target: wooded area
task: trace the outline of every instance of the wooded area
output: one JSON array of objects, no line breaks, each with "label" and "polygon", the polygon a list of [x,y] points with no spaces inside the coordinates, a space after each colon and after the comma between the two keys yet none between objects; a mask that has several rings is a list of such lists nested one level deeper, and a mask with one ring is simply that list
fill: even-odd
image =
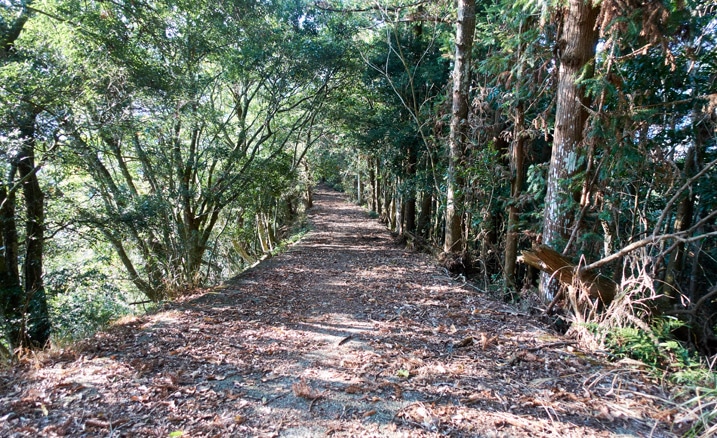
[{"label": "wooded area", "polygon": [[558,327],[623,357],[643,360],[661,368],[714,367],[717,339],[717,7],[712,0],[422,1],[253,1],[163,0],[141,1],[7,0],[0,1],[0,320],[0,353],[8,361],[24,350],[79,339],[120,316],[138,311],[143,302],[158,303],[222,282],[282,248],[284,240],[306,231],[302,219],[316,182],[325,182],[349,194],[413,248],[430,252],[453,274],[469,277],[477,288],[549,319]]}]

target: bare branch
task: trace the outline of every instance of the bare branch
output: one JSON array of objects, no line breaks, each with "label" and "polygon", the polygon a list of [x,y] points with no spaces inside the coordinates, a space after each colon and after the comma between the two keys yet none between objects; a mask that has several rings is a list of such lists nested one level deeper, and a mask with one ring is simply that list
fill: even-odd
[{"label": "bare branch", "polygon": [[717,163],[717,158],[704,166],[702,170],[692,177],[685,182],[682,187],[681,186],[668,202],[664,208],[662,213],[655,225],[652,238],[656,237],[656,236],[660,229],[664,220],[674,204],[679,198],[683,192],[687,190],[694,182],[705,174]]},{"label": "bare branch", "polygon": [[[593,270],[601,267],[623,257],[628,254],[638,249],[663,240],[675,239],[681,242],[687,243],[714,236],[717,236],[717,231],[690,237],[683,237],[688,235],[688,230],[685,232],[667,234],[656,236],[653,235],[641,240],[635,242],[623,248],[619,251],[590,264],[586,265],[582,270]],[[717,210],[710,215],[710,217],[716,215]]]}]

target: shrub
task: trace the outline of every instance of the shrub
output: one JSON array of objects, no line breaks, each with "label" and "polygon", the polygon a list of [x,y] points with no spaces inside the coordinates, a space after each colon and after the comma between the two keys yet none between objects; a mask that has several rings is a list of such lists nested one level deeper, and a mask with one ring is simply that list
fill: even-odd
[{"label": "shrub", "polygon": [[72,270],[60,270],[47,275],[47,288],[50,293],[48,302],[53,329],[53,340],[57,343],[76,341],[90,336],[100,329],[108,325],[111,321],[135,312],[130,303],[134,298],[133,294],[122,291],[109,276],[97,270],[91,269],[82,273]]}]

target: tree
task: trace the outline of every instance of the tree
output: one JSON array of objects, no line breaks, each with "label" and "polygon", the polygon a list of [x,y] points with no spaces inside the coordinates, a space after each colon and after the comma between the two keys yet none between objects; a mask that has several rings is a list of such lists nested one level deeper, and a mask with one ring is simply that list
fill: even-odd
[{"label": "tree", "polygon": [[[551,114],[554,81],[550,69],[553,57],[552,47],[554,24],[539,22],[540,5],[536,3],[497,2],[485,7],[478,16],[477,31],[474,51],[477,92],[474,92],[471,127],[477,142],[495,150],[497,159],[488,165],[501,165],[501,174],[478,177],[481,182],[473,189],[471,209],[479,216],[483,210],[498,219],[489,224],[481,223],[487,237],[493,235],[493,241],[477,242],[481,254],[492,254],[485,248],[500,247],[504,238],[505,253],[492,255],[493,259],[501,257],[502,275],[507,293],[512,295],[530,282],[517,262],[520,249],[530,246],[529,236],[542,225],[528,219],[538,199],[542,202],[542,197],[527,192],[527,171],[531,165],[541,165],[545,134],[538,129]],[[498,259],[489,264],[486,259],[486,278],[500,273]]]},{"label": "tree", "polygon": [[[411,239],[428,234],[429,211],[440,181],[432,177],[441,173],[434,165],[438,160],[438,147],[433,123],[435,107],[442,104],[449,64],[443,55],[449,28],[443,23],[429,23],[419,12],[424,10],[420,7],[400,7],[396,15],[381,10],[373,11],[379,24],[364,44],[357,43],[355,50],[360,53],[362,63],[355,67],[354,74],[362,75],[363,82],[353,87],[346,88],[339,98],[341,102],[333,113],[337,124],[352,135],[341,140],[358,146],[357,157],[359,165],[351,169],[371,186],[371,202],[380,216],[391,224],[391,228]],[[420,212],[418,202],[419,196],[422,202]]]},{"label": "tree", "polygon": [[[134,285],[152,300],[163,299],[176,291],[203,285],[207,277],[206,256],[216,230],[240,213],[256,223],[263,250],[271,249],[276,232],[267,219],[268,200],[291,185],[307,148],[320,136],[316,121],[331,90],[343,56],[338,46],[343,37],[322,15],[302,11],[301,4],[280,3],[257,6],[232,3],[166,1],[154,4],[149,10],[130,4],[91,4],[66,2],[60,12],[83,23],[76,35],[87,46],[75,48],[80,54],[78,64],[90,59],[104,68],[77,71],[87,85],[87,98],[76,103],[61,127],[72,144],[73,159],[69,162],[88,175],[87,184],[93,196],[77,207],[79,223],[102,234],[113,247]],[[262,174],[287,176],[265,181]]]},{"label": "tree", "polygon": [[447,264],[454,269],[461,266],[460,255],[464,250],[465,241],[463,237],[463,192],[464,188],[463,167],[464,154],[470,143],[468,135],[468,120],[471,62],[471,54],[476,23],[476,9],[474,0],[459,0],[456,29],[455,54],[453,74],[452,106],[448,152],[448,166],[446,186],[445,237],[443,247],[444,253],[448,255]]},{"label": "tree", "polygon": [[[591,77],[594,69],[593,61],[598,37],[596,22],[600,10],[589,1],[581,0],[569,0],[564,14],[562,34],[558,43],[560,52],[557,91],[557,101],[552,153],[548,173],[542,241],[547,246],[558,246],[563,244],[570,234],[569,226],[576,212],[568,206],[575,204],[569,200],[576,196],[574,188],[570,188],[568,182],[584,164],[585,158],[581,151],[588,114],[589,102],[582,82]],[[553,295],[549,275],[543,274],[541,281],[542,291],[549,300]]]},{"label": "tree", "polygon": [[[42,110],[33,93],[34,81],[38,79],[38,71],[45,67],[30,54],[17,50],[16,43],[29,19],[28,2],[17,2],[10,5],[10,19],[0,15],[0,66],[5,84],[0,91],[4,109],[0,113],[0,137],[2,141],[2,153],[6,161],[3,167],[5,177],[0,187],[0,242],[2,246],[2,256],[0,260],[0,317],[4,321],[6,338],[11,348],[32,346],[43,347],[49,339],[50,325],[43,280],[44,210],[44,194],[40,186],[37,175],[39,168],[35,162],[38,117]],[[25,208],[24,215],[18,212],[16,206],[20,189]],[[18,220],[25,222],[24,234],[17,229]]]}]

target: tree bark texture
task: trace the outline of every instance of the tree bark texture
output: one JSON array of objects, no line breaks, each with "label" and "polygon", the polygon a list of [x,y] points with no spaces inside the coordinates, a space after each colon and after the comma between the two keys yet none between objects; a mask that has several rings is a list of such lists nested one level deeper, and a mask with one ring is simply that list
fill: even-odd
[{"label": "tree bark texture", "polygon": [[303,162],[304,172],[306,176],[307,180],[305,196],[305,204],[307,209],[313,208],[313,193],[311,177],[311,173],[308,165],[305,159]]},{"label": "tree bark texture", "polygon": [[370,186],[370,207],[371,211],[378,212],[377,205],[376,175],[375,169],[373,165],[373,161],[372,157],[367,159],[367,164],[369,175],[368,174]]},{"label": "tree bark texture", "polygon": [[374,197],[375,195],[376,205],[375,212],[380,215],[382,210],[382,200],[381,195],[382,191],[381,178],[381,170],[379,161],[378,157],[374,159],[375,170],[374,175],[375,173],[375,192]]},{"label": "tree bark texture", "polygon": [[0,60],[4,60],[13,53],[15,41],[18,39],[23,29],[29,18],[28,5],[32,1],[27,1],[21,4],[21,10],[18,16],[11,22],[6,24],[4,32],[0,32]]},{"label": "tree bark texture", "polygon": [[431,220],[433,200],[432,192],[429,190],[423,190],[421,198],[421,204],[419,216],[418,215],[417,231],[420,236],[426,239],[429,239]]},{"label": "tree bark texture", "polygon": [[[43,347],[48,341],[51,329],[45,292],[42,279],[44,235],[44,196],[37,177],[34,159],[35,139],[35,123],[38,112],[35,108],[27,108],[18,126],[22,140],[21,147],[9,155],[10,167],[5,186],[0,191],[0,198],[3,204],[0,214],[0,224],[2,228],[2,256],[0,278],[0,300],[8,338],[12,348],[22,346]],[[22,191],[25,207],[25,245],[21,271],[19,267],[20,255],[16,216],[16,192],[18,183]]]},{"label": "tree bark texture", "polygon": [[[18,239],[15,212],[15,195],[13,191],[8,191],[5,182],[0,189],[0,202],[2,206],[0,210],[1,243],[0,270],[0,309],[5,327],[6,336],[12,350],[19,346],[23,330],[23,293],[20,283],[18,264]],[[9,182],[12,186],[12,176],[16,172],[13,165]]]},{"label": "tree bark texture", "polygon": [[35,122],[37,111],[33,110],[32,116],[28,118],[28,125],[20,129],[25,140],[17,161],[18,176],[22,182],[23,195],[25,202],[26,223],[25,242],[25,254],[23,266],[24,287],[27,298],[27,340],[29,344],[38,347],[43,347],[49,339],[51,329],[46,297],[43,282],[44,224],[44,194],[41,189],[36,173],[34,152],[35,146]]},{"label": "tree bark texture", "polygon": [[447,200],[445,216],[446,221],[445,226],[444,253],[460,254],[464,248],[464,241],[462,236],[463,196],[464,177],[462,175],[463,157],[468,144],[468,122],[471,54],[476,25],[475,0],[458,0],[458,7],[456,37],[456,49],[453,74],[452,109],[449,138],[447,188]]},{"label": "tree bark texture", "polygon": [[406,169],[407,179],[409,183],[408,191],[405,193],[404,212],[404,228],[407,233],[415,233],[416,227],[417,200],[416,195],[415,180],[417,164],[417,153],[416,151],[417,145],[409,145]]},{"label": "tree bark texture", "polygon": [[523,131],[524,119],[524,111],[522,102],[516,106],[515,122],[510,159],[511,177],[511,202],[508,208],[508,218],[505,255],[504,264],[504,276],[506,287],[512,289],[516,288],[515,274],[517,257],[519,234],[519,230],[520,198],[525,180],[525,146],[526,138]]},{"label": "tree bark texture", "polygon": [[[573,212],[565,210],[566,201],[574,194],[566,192],[561,183],[575,174],[579,169],[579,161],[580,147],[584,138],[584,130],[588,115],[586,110],[588,103],[580,80],[591,77],[593,68],[591,64],[594,59],[598,35],[596,24],[599,9],[586,0],[569,0],[564,18],[562,35],[559,42],[560,54],[560,63],[558,79],[558,90],[553,147],[548,175],[542,242],[549,247],[558,247],[569,234],[568,226]],[[555,292],[556,283],[551,283],[549,275],[544,273],[541,277],[541,289],[545,298],[549,300]]]}]

